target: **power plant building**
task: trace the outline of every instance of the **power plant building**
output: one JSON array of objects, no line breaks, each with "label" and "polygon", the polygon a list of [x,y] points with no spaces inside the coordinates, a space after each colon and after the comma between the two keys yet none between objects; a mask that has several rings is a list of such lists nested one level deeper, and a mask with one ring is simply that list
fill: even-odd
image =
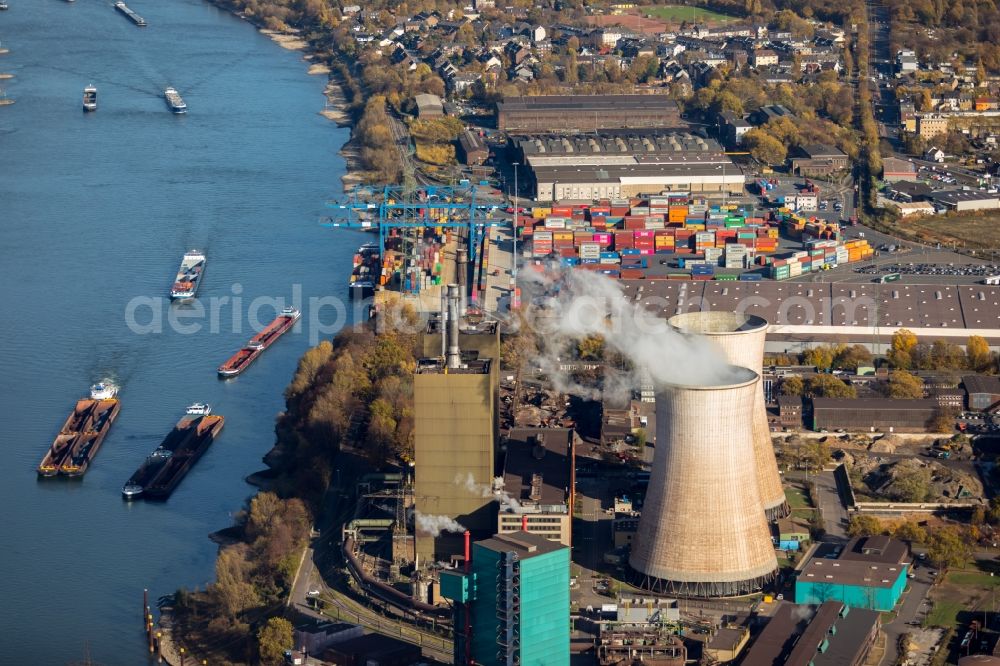
[{"label": "power plant building", "polygon": [[502,475],[503,483],[498,516],[497,534],[504,534],[523,530],[540,535],[568,546],[572,546],[571,529],[572,525],[575,479],[575,432],[568,428],[513,428],[506,441],[506,452]]},{"label": "power plant building", "polygon": [[755,466],[753,423],[756,394],[760,392],[759,375],[751,369],[728,366],[729,377],[707,385],[661,385],[656,396],[657,445],[649,484],[629,562],[637,574],[638,585],[656,592],[692,596],[731,596],[754,592],[775,576],[777,562],[761,498]]},{"label": "power plant building", "polygon": [[497,128],[507,133],[548,132],[557,127],[566,133],[580,132],[593,132],[605,129],[630,128],[671,128],[684,126],[677,103],[666,95],[653,94],[649,95],[563,95],[506,97],[497,104]]},{"label": "power plant building", "polygon": [[[496,390],[499,381],[497,361],[492,358],[480,358],[477,352],[462,352],[459,344],[458,287],[449,285],[448,322],[444,358],[423,359],[419,362],[414,377],[414,508],[418,515],[450,518],[477,534],[491,534],[495,531],[496,513],[492,491],[497,417]],[[461,552],[461,535],[452,532],[436,533],[422,531],[421,521],[417,519],[415,532],[416,554],[422,561],[446,558]],[[483,335],[484,344],[490,345],[495,333]]]},{"label": "power plant building", "polygon": [[523,532],[499,535],[471,545],[471,564],[466,572],[446,571],[441,572],[441,589],[443,596],[455,602],[455,664],[473,663],[485,666],[568,666],[570,657],[570,549],[540,535]]},{"label": "power plant building", "polygon": [[[705,336],[721,349],[727,362],[733,365],[750,369],[760,375],[763,368],[763,358],[768,322],[761,317],[731,312],[693,312],[674,316],[668,320],[668,324],[681,332]],[[758,480],[761,500],[768,519],[772,521],[787,516],[789,511],[777,465],[770,433],[764,394],[762,387],[758,387],[753,406],[753,444],[755,460],[754,469]]]}]

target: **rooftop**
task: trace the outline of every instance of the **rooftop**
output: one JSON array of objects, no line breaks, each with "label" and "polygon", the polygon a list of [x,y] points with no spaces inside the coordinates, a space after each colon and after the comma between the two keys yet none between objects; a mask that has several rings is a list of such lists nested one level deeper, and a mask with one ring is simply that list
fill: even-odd
[{"label": "rooftop", "polygon": [[462,374],[466,375],[473,374],[489,374],[491,359],[467,359],[463,357],[461,367],[457,368],[447,368],[444,362],[439,358],[430,358],[420,359],[417,363],[416,374]]},{"label": "rooftop", "polygon": [[[744,666],[773,666],[779,664],[787,666],[846,666],[854,663],[866,640],[880,620],[878,612],[864,609],[848,608],[840,601],[828,601],[818,607],[781,603],[774,614],[748,652],[743,662]],[[825,640],[827,644],[821,652],[818,648]]]},{"label": "rooftop", "polygon": [[568,165],[542,165],[533,167],[536,180],[540,182],[583,183],[637,179],[652,179],[666,177],[717,177],[721,178],[725,175],[730,181],[736,176],[742,177],[742,171],[726,159],[720,164],[730,164],[727,172],[719,164],[699,162],[687,164],[648,164],[638,163],[623,165],[606,164],[602,165],[580,166],[578,160]]},{"label": "rooftop", "polygon": [[903,567],[899,565],[874,564],[861,560],[830,560],[822,558],[812,558],[802,569],[797,579],[797,583],[805,583],[839,585],[846,585],[879,588],[891,588],[903,571]]},{"label": "rooftop", "polygon": [[975,375],[968,375],[962,377],[962,383],[969,394],[975,393],[1000,394],[1000,377],[995,376]]},{"label": "rooftop", "polygon": [[986,192],[973,190],[948,190],[935,192],[931,196],[935,202],[945,205],[956,205],[960,203],[991,201],[997,201],[999,197],[995,194],[990,194]]},{"label": "rooftop", "polygon": [[908,560],[908,549],[904,542],[882,535],[862,537],[854,538],[845,546],[838,559],[843,560],[856,560],[897,565],[904,563]]},{"label": "rooftop", "polygon": [[890,410],[918,411],[923,412],[937,407],[938,401],[930,398],[920,399],[865,398],[812,398],[813,410],[828,410],[854,412],[879,412]]},{"label": "rooftop", "polygon": [[804,154],[810,158],[814,159],[823,158],[838,158],[847,157],[844,152],[835,147],[824,144],[811,144],[802,147],[801,149]]},{"label": "rooftop", "polygon": [[543,134],[526,135],[515,139],[515,145],[527,157],[543,155],[619,155],[625,156],[671,154],[690,152],[706,153],[710,152],[721,153],[722,149],[718,142],[689,132],[677,131],[633,131],[611,131],[585,135]]},{"label": "rooftop", "polygon": [[498,103],[498,110],[502,112],[517,111],[558,111],[562,110],[577,111],[587,109],[595,112],[606,111],[620,111],[624,109],[637,110],[655,110],[659,109],[677,111],[677,104],[666,95],[652,94],[650,95],[559,95],[520,97],[505,97],[503,101]]},{"label": "rooftop", "polygon": [[566,503],[571,483],[571,462],[573,430],[565,428],[513,428],[509,434],[503,474],[505,491],[521,504],[540,505],[562,505]]},{"label": "rooftop", "polygon": [[475,542],[475,546],[489,549],[495,552],[515,552],[521,560],[551,553],[567,547],[556,541],[551,541],[543,536],[523,531],[519,531],[495,536],[488,539]]}]

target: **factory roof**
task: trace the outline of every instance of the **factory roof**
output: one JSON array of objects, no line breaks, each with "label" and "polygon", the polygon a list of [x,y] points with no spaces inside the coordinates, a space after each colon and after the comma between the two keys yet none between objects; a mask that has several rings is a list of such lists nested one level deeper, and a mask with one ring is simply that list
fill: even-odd
[{"label": "factory roof", "polygon": [[521,560],[551,553],[567,547],[556,541],[551,541],[544,536],[523,531],[501,534],[484,540],[475,542],[475,546],[486,548],[495,552],[515,552]]},{"label": "factory roof", "polygon": [[869,562],[898,565],[908,561],[908,548],[902,541],[882,535],[859,537],[848,542],[839,556],[838,560],[857,560]]},{"label": "factory roof", "polygon": [[[780,663],[786,666],[851,666],[862,651],[866,640],[879,622],[879,614],[875,611],[846,607],[841,601],[828,601],[817,607],[782,603],[778,608],[748,652],[743,662],[744,666],[773,666]],[[824,650],[818,647],[825,641]]]},{"label": "factory roof", "polygon": [[995,376],[975,375],[966,375],[961,379],[967,393],[971,394],[975,393],[1000,394],[1000,377]]},{"label": "factory roof", "polygon": [[676,109],[678,105],[666,95],[652,94],[650,95],[563,95],[506,97],[497,105],[499,111],[591,111],[596,112],[604,111]]},{"label": "factory roof", "polygon": [[880,564],[875,564],[862,560],[830,560],[823,558],[812,558],[802,569],[797,580],[800,583],[843,585],[880,588],[891,588],[902,573],[902,565]]},{"label": "factory roof", "polygon": [[663,177],[678,178],[732,177],[742,176],[742,170],[732,165],[726,173],[718,165],[699,162],[687,164],[643,164],[615,165],[609,164],[594,166],[579,166],[578,160],[574,165],[541,165],[533,167],[536,182],[585,183],[603,181],[657,178]]},{"label": "factory roof", "polygon": [[813,410],[828,409],[847,413],[856,412],[879,412],[887,410],[924,411],[938,407],[938,400],[928,398],[924,399],[861,398],[817,398],[812,398]]},{"label": "factory roof", "polygon": [[998,201],[998,196],[994,194],[992,195],[982,191],[972,190],[948,190],[935,192],[930,196],[934,202],[948,206],[954,206],[963,203],[994,201]]},{"label": "factory roof", "polygon": [[745,637],[746,629],[740,628],[720,627],[707,644],[706,647],[710,649],[723,650],[736,650]]},{"label": "factory roof", "polygon": [[811,159],[828,158],[835,158],[846,157],[846,154],[838,148],[824,144],[812,144],[801,147],[801,151]]},{"label": "factory roof", "polygon": [[1000,338],[1000,288],[990,285],[852,284],[820,282],[738,282],[659,280],[620,280],[627,300],[645,305],[651,311],[666,318],[682,312],[703,310],[720,311],[743,311],[761,316],[770,321],[769,336],[773,339],[815,341],[818,335],[844,336],[853,333],[870,335],[876,321],[887,342],[896,327],[905,327],[920,335],[967,337],[972,330],[992,341]]},{"label": "factory roof", "polygon": [[520,504],[558,505],[566,502],[571,483],[573,430],[566,428],[514,428],[509,433],[503,474],[505,491]]},{"label": "factory roof", "polygon": [[680,131],[632,131],[623,132],[600,132],[596,134],[536,134],[520,137],[515,140],[515,145],[529,158],[538,155],[625,155],[629,156],[642,155],[673,154],[688,152],[706,153],[711,152],[721,153],[722,147],[714,140],[705,138],[693,133]]}]

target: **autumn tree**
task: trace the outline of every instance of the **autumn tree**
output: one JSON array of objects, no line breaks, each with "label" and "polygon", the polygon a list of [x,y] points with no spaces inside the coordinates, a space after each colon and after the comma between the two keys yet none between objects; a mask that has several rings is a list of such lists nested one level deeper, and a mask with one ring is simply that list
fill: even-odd
[{"label": "autumn tree", "polygon": [[781,386],[781,391],[783,395],[790,396],[802,396],[805,390],[805,383],[802,377],[797,375],[792,375],[782,379]]},{"label": "autumn tree", "polygon": [[930,561],[940,568],[959,567],[963,566],[972,558],[972,547],[954,526],[946,526],[929,532],[927,542],[927,554]]},{"label": "autumn tree", "polygon": [[894,368],[903,369],[908,369],[912,367],[911,353],[918,342],[916,335],[907,329],[902,328],[892,335],[891,347],[888,356],[889,362]]},{"label": "autumn tree", "polygon": [[970,369],[979,372],[987,372],[993,369],[993,356],[987,341],[981,336],[973,335],[968,338],[966,348],[967,364]]},{"label": "autumn tree", "polygon": [[577,348],[578,357],[582,360],[599,360],[603,358],[605,349],[605,342],[603,337],[599,335],[591,335],[579,341]]},{"label": "autumn tree", "polygon": [[787,146],[778,139],[759,128],[747,132],[743,138],[743,143],[753,158],[762,163],[770,165],[778,165],[783,164],[787,156]]},{"label": "autumn tree", "polygon": [[840,345],[837,354],[833,361],[833,367],[846,370],[856,371],[859,366],[871,365],[873,361],[872,353],[864,345],[857,344],[850,346]]},{"label": "autumn tree", "polygon": [[903,370],[896,370],[890,376],[887,387],[887,392],[889,397],[895,399],[915,399],[922,398],[924,394],[923,381],[920,377],[911,374]]},{"label": "autumn tree", "polygon": [[819,374],[809,378],[808,385],[807,394],[813,397],[840,398],[854,398],[857,396],[856,389],[834,376],[827,374]]},{"label": "autumn tree", "polygon": [[271,617],[258,631],[257,636],[258,652],[261,664],[265,666],[278,666],[284,663],[284,652],[294,648],[293,627],[289,620],[279,617]]},{"label": "autumn tree", "polygon": [[881,521],[876,517],[863,514],[855,514],[850,518],[847,529],[848,536],[852,538],[859,537],[881,535],[884,531],[884,527]]}]

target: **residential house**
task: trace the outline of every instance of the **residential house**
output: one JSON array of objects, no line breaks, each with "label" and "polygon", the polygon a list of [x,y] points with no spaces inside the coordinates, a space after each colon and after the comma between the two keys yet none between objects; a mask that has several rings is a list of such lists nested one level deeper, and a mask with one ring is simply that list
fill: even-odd
[{"label": "residential house", "polygon": [[750,62],[754,68],[760,68],[778,65],[779,59],[778,55],[775,51],[768,49],[762,49],[760,50],[755,50],[750,60]]}]

